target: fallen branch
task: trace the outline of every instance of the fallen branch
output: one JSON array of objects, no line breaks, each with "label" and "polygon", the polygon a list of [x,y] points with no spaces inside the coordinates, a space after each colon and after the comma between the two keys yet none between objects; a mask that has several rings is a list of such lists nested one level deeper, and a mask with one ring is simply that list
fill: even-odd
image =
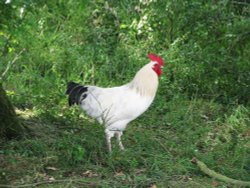
[{"label": "fallen branch", "polygon": [[91,187],[95,187],[99,184],[92,182],[93,183],[88,182],[84,182],[82,177],[78,179],[69,179],[61,180],[45,181],[38,182],[31,184],[15,185],[6,185],[0,184],[0,187],[9,188],[18,188],[29,187],[33,187],[44,184],[48,184],[61,183],[74,183],[81,184],[83,186]]},{"label": "fallen branch", "polygon": [[10,60],[9,62],[6,69],[5,70],[2,74],[0,78],[0,80],[1,82],[9,70],[12,65],[18,60],[20,55],[26,50],[24,49],[22,49],[14,58],[11,62]]},{"label": "fallen branch", "polygon": [[211,177],[227,183],[233,184],[241,186],[250,186],[250,182],[248,181],[243,181],[230,178],[226,176],[220,174],[208,168],[207,165],[200,161],[194,157],[191,162],[195,164],[199,167],[202,172],[210,176]]}]

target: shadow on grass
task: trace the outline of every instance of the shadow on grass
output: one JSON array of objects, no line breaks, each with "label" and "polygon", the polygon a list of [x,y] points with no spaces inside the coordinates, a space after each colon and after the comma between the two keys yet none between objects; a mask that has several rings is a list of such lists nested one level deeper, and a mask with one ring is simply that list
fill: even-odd
[{"label": "shadow on grass", "polygon": [[[213,180],[206,178],[190,161],[193,156],[197,156],[215,170],[229,176],[248,181],[249,172],[246,168],[248,164],[247,138],[245,134],[248,129],[245,124],[243,109],[236,110],[223,119],[218,105],[201,101],[179,100],[170,102],[165,106],[160,104],[152,110],[133,122],[127,129],[122,139],[126,148],[124,152],[120,152],[115,142],[113,152],[108,155],[105,143],[104,129],[94,121],[88,118],[80,111],[75,109],[58,111],[54,113],[50,111],[17,111],[24,123],[29,129],[29,133],[19,140],[11,140],[2,144],[0,158],[0,167],[1,184],[17,185],[44,182],[40,187],[56,187],[64,185],[79,186],[87,183],[95,187],[151,187],[155,184],[159,187],[203,187],[213,187]],[[232,137],[232,127],[239,132],[234,132],[238,137]],[[233,118],[237,119],[242,124],[236,124]],[[215,182],[220,186],[225,186],[220,182]],[[223,137],[229,140],[216,140]],[[162,110],[169,111],[165,115]],[[46,184],[53,181],[55,184]],[[237,174],[232,173],[237,170]],[[58,181],[65,180],[65,182]]]}]

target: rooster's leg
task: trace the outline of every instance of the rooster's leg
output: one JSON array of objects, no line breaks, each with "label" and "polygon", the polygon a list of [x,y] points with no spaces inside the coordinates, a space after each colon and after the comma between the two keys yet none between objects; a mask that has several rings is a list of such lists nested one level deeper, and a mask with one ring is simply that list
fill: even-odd
[{"label": "rooster's leg", "polygon": [[121,137],[123,133],[120,131],[118,132],[116,132],[115,136],[116,136],[118,144],[121,150],[124,150],[125,149],[122,143],[121,138]]},{"label": "rooster's leg", "polygon": [[106,140],[109,153],[110,152],[112,152],[111,138],[114,136],[114,132],[112,131],[110,131],[106,129],[105,131],[106,135]]}]

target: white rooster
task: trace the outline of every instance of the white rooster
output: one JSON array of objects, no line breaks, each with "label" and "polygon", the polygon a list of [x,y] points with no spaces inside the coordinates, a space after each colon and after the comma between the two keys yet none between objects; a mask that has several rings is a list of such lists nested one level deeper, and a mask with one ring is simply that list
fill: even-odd
[{"label": "white rooster", "polygon": [[109,152],[112,152],[111,139],[112,137],[116,136],[120,149],[124,151],[124,147],[121,140],[122,135],[129,122],[135,119],[148,109],[152,102],[156,94],[158,86],[158,78],[162,73],[161,69],[163,66],[163,60],[159,56],[152,54],[148,55],[150,62],[141,68],[137,73],[131,82],[128,83],[119,87],[103,88],[95,86],[83,86],[79,84],[73,82],[69,82],[67,88],[66,94],[70,96],[68,98],[69,102],[69,106],[76,104],[80,106],[88,115],[96,119],[99,123],[104,125],[105,129],[107,144]]}]

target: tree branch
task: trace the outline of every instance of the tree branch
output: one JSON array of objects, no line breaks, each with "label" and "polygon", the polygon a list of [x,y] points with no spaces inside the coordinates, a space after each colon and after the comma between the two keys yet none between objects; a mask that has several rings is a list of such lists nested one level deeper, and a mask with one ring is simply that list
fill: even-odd
[{"label": "tree branch", "polygon": [[2,74],[0,78],[0,81],[2,81],[9,70],[12,65],[18,60],[20,56],[25,50],[26,49],[22,49],[14,58],[11,62],[10,60],[9,62],[6,69],[5,70]]},{"label": "tree branch", "polygon": [[250,3],[246,2],[244,2],[232,1],[232,5],[233,4],[246,5],[246,6],[250,5]]},{"label": "tree branch", "polygon": [[38,182],[31,184],[15,185],[6,185],[0,184],[0,188],[2,187],[7,188],[18,188],[29,187],[33,187],[44,184],[62,183],[77,183],[82,185],[83,186],[91,187],[95,187],[99,184],[98,183],[92,182],[85,182],[84,183],[83,178],[78,178],[80,179],[71,179],[61,180],[45,181]]},{"label": "tree branch", "polygon": [[195,164],[199,167],[201,171],[211,177],[227,183],[229,183],[242,186],[250,186],[250,182],[248,181],[243,181],[230,178],[220,174],[208,168],[207,165],[200,161],[194,157],[191,162],[194,164]]}]

